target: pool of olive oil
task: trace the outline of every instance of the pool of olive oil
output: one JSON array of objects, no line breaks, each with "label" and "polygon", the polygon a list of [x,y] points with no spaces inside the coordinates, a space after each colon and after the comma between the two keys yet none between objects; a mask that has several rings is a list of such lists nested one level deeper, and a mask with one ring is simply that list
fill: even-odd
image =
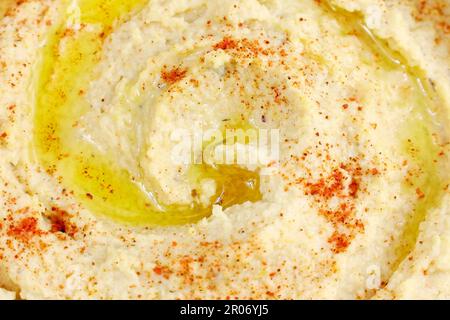
[{"label": "pool of olive oil", "polygon": [[113,154],[102,154],[87,142],[79,138],[74,130],[80,117],[87,112],[89,107],[83,93],[87,91],[94,68],[101,58],[104,40],[117,24],[122,23],[134,13],[140,10],[148,0],[79,0],[79,10],[77,18],[80,25],[93,25],[95,28],[83,28],[67,37],[67,14],[62,13],[63,18],[60,25],[50,32],[42,55],[37,82],[34,146],[38,159],[47,171],[61,179],[63,184],[72,191],[82,204],[93,212],[127,224],[146,226],[165,226],[192,223],[210,215],[213,203],[227,207],[247,201],[257,201],[261,199],[259,188],[259,174],[231,165],[213,167],[205,165],[194,165],[190,170],[190,177],[194,185],[203,179],[214,179],[217,193],[211,199],[210,206],[204,206],[199,203],[166,205],[158,201],[151,190],[147,190],[126,170],[115,163]]}]

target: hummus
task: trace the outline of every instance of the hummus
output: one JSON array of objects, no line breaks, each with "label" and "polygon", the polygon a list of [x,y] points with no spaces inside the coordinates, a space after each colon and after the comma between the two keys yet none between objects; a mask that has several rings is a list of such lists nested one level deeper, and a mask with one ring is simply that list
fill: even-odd
[{"label": "hummus", "polygon": [[[357,299],[450,298],[450,195],[449,191],[450,7],[446,0],[397,1],[369,0],[242,0],[238,1],[198,0],[66,0],[6,1],[0,11],[0,103],[0,297],[30,299]],[[239,162],[234,155],[221,163],[221,153],[231,149],[258,155],[269,142],[276,147],[263,159]],[[246,133],[244,139],[223,139],[230,133]],[[252,133],[259,142],[266,133],[271,137],[263,143],[253,144]],[[177,151],[183,161],[175,161]]]}]

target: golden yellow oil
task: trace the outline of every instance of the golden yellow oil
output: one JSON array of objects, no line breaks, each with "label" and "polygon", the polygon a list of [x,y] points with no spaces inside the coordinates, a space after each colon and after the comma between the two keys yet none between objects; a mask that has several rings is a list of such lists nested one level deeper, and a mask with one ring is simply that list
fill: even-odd
[{"label": "golden yellow oil", "polygon": [[[191,204],[167,205],[158,202],[151,190],[147,190],[126,171],[118,166],[114,161],[115,155],[99,153],[93,146],[76,137],[74,130],[78,120],[89,108],[83,96],[91,79],[93,69],[101,57],[103,42],[115,25],[125,21],[128,16],[139,9],[148,0],[79,0],[78,24],[82,25],[93,24],[96,28],[83,28],[73,33],[66,24],[68,17],[66,13],[62,13],[63,18],[60,25],[51,32],[43,51],[37,85],[34,146],[39,160],[48,172],[62,179],[62,183],[74,193],[81,203],[93,212],[127,224],[137,225],[162,226],[192,223],[210,215],[212,205],[216,203],[226,207],[249,201],[257,201],[261,198],[258,173],[249,171],[236,166],[226,166],[210,167],[206,165],[193,166],[189,172],[194,184],[203,179],[214,179],[218,191],[211,199],[211,205],[205,207],[196,202]],[[61,10],[65,12],[67,7],[63,6]],[[64,49],[59,49],[62,42]]]},{"label": "golden yellow oil", "polygon": [[388,70],[401,70],[407,75],[413,89],[410,93],[409,100],[413,102],[414,106],[404,126],[401,148],[413,166],[421,171],[414,175],[404,185],[407,192],[415,195],[418,189],[423,193],[424,197],[418,197],[412,213],[406,220],[399,242],[395,249],[397,258],[393,266],[394,270],[411,251],[417,240],[420,224],[426,217],[427,212],[438,204],[443,194],[444,182],[436,160],[439,152],[439,148],[430,130],[436,122],[432,115],[434,110],[438,110],[438,100],[432,88],[423,71],[416,67],[411,67],[403,56],[398,52],[392,49],[387,42],[373,34],[364,23],[363,16],[357,12],[349,12],[341,8],[336,7],[326,1],[321,3],[325,10],[336,18],[347,33],[357,35],[364,45],[375,54],[378,59],[376,63]]},{"label": "golden yellow oil", "polygon": [[[49,172],[62,177],[63,183],[73,190],[82,203],[92,211],[112,218],[118,221],[138,225],[174,225],[194,222],[211,214],[211,207],[204,207],[199,204],[166,206],[155,199],[151,190],[146,190],[125,170],[117,166],[112,155],[101,154],[87,143],[76,139],[72,129],[77,119],[87,111],[87,105],[81,93],[86,91],[93,68],[100,59],[104,39],[112,31],[114,24],[118,24],[125,20],[131,12],[138,10],[147,0],[80,0],[79,4],[80,10],[80,24],[97,24],[96,30],[84,29],[69,37],[64,36],[67,30],[64,22],[49,35],[42,57],[40,74],[37,83],[37,103],[35,113],[35,122],[36,132],[34,140],[39,159]],[[432,100],[422,88],[428,88],[427,82],[422,79],[419,71],[408,67],[404,60],[385,43],[371,34],[365,29],[360,16],[337,9],[333,9],[337,16],[342,17],[368,46],[384,57],[383,63],[386,68],[401,68],[417,81],[417,106],[408,124],[408,136],[418,151],[410,158],[424,172],[414,180],[414,187],[422,190],[426,196],[417,202],[414,214],[405,227],[404,234],[407,245],[402,247],[399,261],[407,253],[417,237],[418,225],[423,220],[428,209],[438,202],[440,194],[439,190],[442,183],[434,159],[437,149],[428,128],[431,122],[427,109]],[[248,201],[257,201],[262,198],[259,189],[259,174],[234,166],[220,166],[194,165],[190,171],[190,177],[195,183],[207,177],[216,181],[217,191],[210,203],[219,203],[226,207]],[[63,40],[65,49],[60,53],[59,46]],[[410,148],[409,143],[405,142],[405,153]],[[241,123],[239,127],[248,128]]]}]

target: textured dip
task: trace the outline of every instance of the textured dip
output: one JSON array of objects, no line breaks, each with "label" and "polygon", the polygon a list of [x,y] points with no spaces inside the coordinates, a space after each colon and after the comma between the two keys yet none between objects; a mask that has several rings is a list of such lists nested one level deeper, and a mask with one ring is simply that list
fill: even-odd
[{"label": "textured dip", "polygon": [[[41,299],[194,299],[355,299],[450,298],[449,114],[450,102],[450,4],[445,0],[320,0],[128,0],[20,0],[0,3],[0,218],[0,298]],[[260,152],[263,146],[252,144],[250,137],[230,142],[209,136],[185,147],[180,141],[191,142],[198,132],[255,132],[258,139],[268,132],[277,152],[267,156],[267,161],[239,162],[233,155],[226,164],[217,161],[217,152],[231,149]],[[175,150],[183,156],[186,161],[175,161]]]}]

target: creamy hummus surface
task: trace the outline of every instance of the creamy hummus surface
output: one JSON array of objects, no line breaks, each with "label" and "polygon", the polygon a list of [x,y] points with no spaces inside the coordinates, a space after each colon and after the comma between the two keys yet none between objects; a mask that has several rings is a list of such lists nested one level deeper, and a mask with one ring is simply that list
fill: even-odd
[{"label": "creamy hummus surface", "polygon": [[[0,4],[0,134],[0,298],[39,299],[357,299],[450,298],[450,194],[449,187],[450,59],[450,3],[446,0],[332,0],[328,1],[300,0],[127,0],[20,0]],[[277,132],[277,155],[267,161],[219,164],[188,156],[191,161],[175,161],[173,154],[180,146],[180,140],[208,130],[218,132],[238,131]],[[258,148],[245,140],[228,145],[218,139],[211,150],[221,147]],[[208,138],[188,148],[203,159]]]}]

